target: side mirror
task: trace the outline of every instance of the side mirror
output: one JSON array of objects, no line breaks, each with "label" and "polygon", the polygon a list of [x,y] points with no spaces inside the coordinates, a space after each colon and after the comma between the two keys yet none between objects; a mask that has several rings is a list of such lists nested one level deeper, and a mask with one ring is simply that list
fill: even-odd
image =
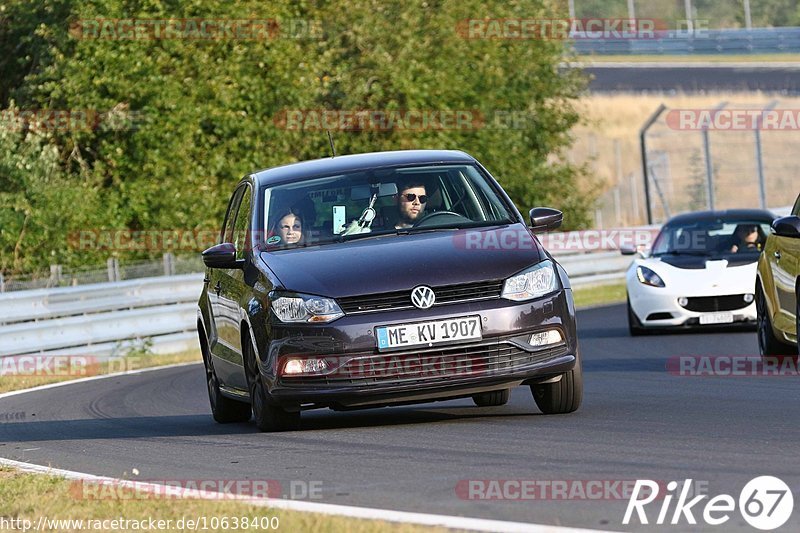
[{"label": "side mirror", "polygon": [[796,216],[786,216],[774,220],[771,226],[778,236],[793,238],[800,238],[800,217]]},{"label": "side mirror", "polygon": [[642,246],[634,247],[630,247],[626,246],[620,248],[620,254],[627,256],[633,255],[637,255],[641,258],[647,258],[648,251]]},{"label": "side mirror", "polygon": [[551,231],[560,227],[563,221],[563,213],[560,211],[552,208],[544,207],[537,207],[530,210],[529,215],[530,216],[531,228],[534,232],[544,232]]},{"label": "side mirror", "polygon": [[236,259],[236,250],[234,244],[230,243],[222,243],[209,248],[202,252],[203,263],[209,268],[230,269],[240,268],[243,262]]}]

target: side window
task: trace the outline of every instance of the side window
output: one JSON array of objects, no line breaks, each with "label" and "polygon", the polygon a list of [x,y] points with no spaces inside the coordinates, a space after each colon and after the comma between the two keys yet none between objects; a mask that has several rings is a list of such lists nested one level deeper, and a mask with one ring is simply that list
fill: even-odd
[{"label": "side window", "polygon": [[249,243],[247,239],[250,219],[252,198],[250,187],[245,186],[235,220],[233,236],[233,242],[236,247],[236,259],[243,259]]},{"label": "side window", "polygon": [[241,186],[234,191],[230,201],[223,225],[219,243],[228,242],[232,242],[233,228],[234,220],[236,215],[240,200],[242,190]]}]

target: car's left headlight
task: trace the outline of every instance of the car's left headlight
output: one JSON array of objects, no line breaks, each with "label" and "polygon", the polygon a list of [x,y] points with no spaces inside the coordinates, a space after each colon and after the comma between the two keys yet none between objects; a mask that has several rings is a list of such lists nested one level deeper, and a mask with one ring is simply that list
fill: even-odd
[{"label": "car's left headlight", "polygon": [[273,300],[271,305],[275,314],[280,321],[288,323],[299,323],[330,322],[344,316],[344,314],[334,299],[317,296],[295,293],[290,295],[283,295]]},{"label": "car's left headlight", "polygon": [[642,266],[638,266],[636,270],[637,279],[643,284],[661,288],[665,287],[665,284],[661,277],[654,271],[646,267]]},{"label": "car's left headlight", "polygon": [[555,291],[558,287],[558,277],[553,262],[549,260],[545,260],[507,279],[504,285],[501,297],[515,301],[524,301],[540,297]]}]

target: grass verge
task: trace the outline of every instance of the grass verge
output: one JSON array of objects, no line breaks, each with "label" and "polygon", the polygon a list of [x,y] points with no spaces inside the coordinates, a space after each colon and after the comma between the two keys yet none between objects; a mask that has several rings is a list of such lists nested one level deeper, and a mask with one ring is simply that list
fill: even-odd
[{"label": "grass verge", "polygon": [[576,307],[581,308],[608,304],[623,303],[626,301],[626,287],[624,282],[602,285],[590,287],[586,287],[574,288],[573,293]]},{"label": "grass verge", "polygon": [[[155,529],[165,531],[195,531],[194,526],[186,521],[194,519],[198,530],[217,531],[320,531],[339,533],[367,533],[389,531],[401,533],[440,531],[444,529],[372,520],[357,519],[293,511],[278,510],[232,501],[211,501],[196,499],[84,499],[76,495],[74,482],[53,476],[21,473],[12,469],[0,467],[0,530],[22,530],[24,524],[34,529],[43,515],[48,521],[40,531],[137,531],[148,530],[149,519],[169,521],[159,525],[169,525]],[[234,524],[251,526],[254,522],[258,527],[233,527]],[[16,524],[8,520],[20,519]]]}]

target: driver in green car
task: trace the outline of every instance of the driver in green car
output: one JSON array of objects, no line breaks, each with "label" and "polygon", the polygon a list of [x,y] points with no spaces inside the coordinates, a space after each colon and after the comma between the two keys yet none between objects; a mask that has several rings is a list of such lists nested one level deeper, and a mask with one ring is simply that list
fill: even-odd
[{"label": "driver in green car", "polygon": [[411,228],[415,222],[423,216],[428,198],[425,185],[420,182],[410,181],[399,186],[399,193],[397,197],[397,203],[399,219],[394,229],[400,229]]}]

